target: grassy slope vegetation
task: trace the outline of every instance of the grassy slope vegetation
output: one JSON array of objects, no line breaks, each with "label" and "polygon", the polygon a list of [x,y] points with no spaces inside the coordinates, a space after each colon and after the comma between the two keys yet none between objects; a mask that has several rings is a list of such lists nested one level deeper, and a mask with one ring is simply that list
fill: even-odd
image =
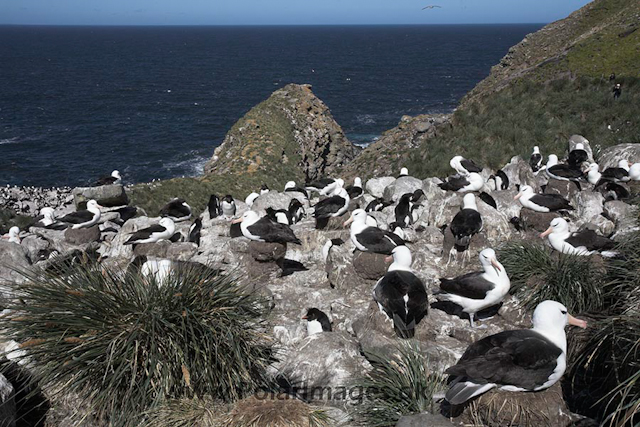
[{"label": "grassy slope vegetation", "polygon": [[575,79],[560,79],[544,83],[522,79],[496,93],[483,98],[478,98],[453,115],[453,126],[446,128],[435,137],[425,142],[421,147],[409,154],[408,166],[414,176],[422,177],[447,175],[450,171],[449,160],[458,153],[493,168],[499,168],[509,161],[512,156],[519,155],[528,158],[534,145],[538,145],[544,154],[556,153],[562,158],[567,147],[567,140],[573,134],[581,134],[589,139],[594,149],[598,146],[602,148],[626,142],[640,142],[640,79],[630,77],[616,79],[623,84],[623,94],[618,100],[614,100],[611,92],[612,86],[607,79],[596,79],[584,77]]}]

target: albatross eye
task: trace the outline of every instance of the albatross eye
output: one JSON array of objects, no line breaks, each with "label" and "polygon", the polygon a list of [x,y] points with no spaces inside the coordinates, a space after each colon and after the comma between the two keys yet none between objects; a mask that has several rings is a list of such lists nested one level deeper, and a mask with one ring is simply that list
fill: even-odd
[{"label": "albatross eye", "polygon": [[561,313],[564,315],[568,314],[567,313],[567,311],[565,310],[561,310]]}]

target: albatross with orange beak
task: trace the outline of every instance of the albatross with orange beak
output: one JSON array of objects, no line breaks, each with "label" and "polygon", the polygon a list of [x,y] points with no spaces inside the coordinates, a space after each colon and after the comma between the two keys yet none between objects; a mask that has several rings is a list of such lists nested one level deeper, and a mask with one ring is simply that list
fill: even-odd
[{"label": "albatross with orange beak", "polygon": [[437,295],[438,300],[449,301],[461,306],[464,312],[469,314],[471,327],[474,327],[474,316],[477,312],[500,303],[510,289],[510,280],[503,266],[497,260],[495,250],[488,248],[480,252],[480,261],[485,271],[469,273],[452,279],[440,278],[440,287],[442,292]]}]

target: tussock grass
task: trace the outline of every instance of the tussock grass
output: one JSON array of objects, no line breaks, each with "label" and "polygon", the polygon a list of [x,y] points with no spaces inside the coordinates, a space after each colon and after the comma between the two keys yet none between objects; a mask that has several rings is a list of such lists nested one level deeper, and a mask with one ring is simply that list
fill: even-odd
[{"label": "tussock grass", "polygon": [[363,391],[364,400],[353,408],[352,415],[359,425],[371,427],[380,427],[395,426],[397,422],[403,415],[428,411],[433,413],[434,409],[433,394],[444,387],[444,376],[430,367],[429,361],[422,351],[417,343],[407,342],[398,343],[397,354],[390,357],[388,353],[364,353],[372,365],[373,369],[357,380],[354,385]]},{"label": "tussock grass", "polygon": [[507,271],[511,281],[511,293],[517,296],[526,308],[532,310],[541,302],[548,299],[557,301],[565,305],[571,313],[595,312],[603,308],[604,302],[603,282],[605,274],[604,263],[594,256],[581,256],[562,254],[552,250],[540,244],[522,241],[508,243],[500,248],[498,256]]},{"label": "tussock grass", "polygon": [[199,395],[209,395],[223,401],[232,401],[270,385],[265,369],[271,360],[270,343],[261,331],[262,317],[266,309],[264,301],[254,294],[246,294],[231,278],[219,276],[216,272],[195,266],[174,272],[161,284],[136,274],[110,270],[95,266],[70,267],[60,275],[34,272],[25,273],[29,281],[14,290],[20,299],[9,304],[10,313],[2,321],[2,336],[20,343],[38,381],[54,390],[64,390],[82,397],[82,404],[91,408],[97,419],[115,426],[139,426],[141,414],[171,398],[177,399]]},{"label": "tussock grass", "polygon": [[539,146],[544,156],[554,152],[561,158],[566,154],[568,137],[580,133],[602,149],[621,143],[640,142],[640,79],[632,77],[617,78],[615,82],[623,85],[623,96],[614,101],[611,91],[613,84],[606,78],[582,78],[562,79],[541,83],[523,79],[513,82],[509,87],[466,105],[455,112],[452,120],[453,126],[442,129],[436,137],[430,139],[411,153],[406,163],[413,176],[422,178],[450,175],[449,159],[459,154],[495,169],[501,168],[516,154],[528,159],[534,145]]},{"label": "tussock grass", "polygon": [[325,412],[307,404],[289,395],[281,394],[272,394],[260,397],[253,396],[239,401],[223,420],[223,425],[229,427],[330,427],[329,418]]}]

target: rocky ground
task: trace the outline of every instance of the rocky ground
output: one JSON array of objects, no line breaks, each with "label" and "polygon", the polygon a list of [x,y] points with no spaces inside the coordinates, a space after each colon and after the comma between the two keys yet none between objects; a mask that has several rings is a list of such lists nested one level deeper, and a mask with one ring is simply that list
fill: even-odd
[{"label": "rocky ground", "polygon": [[[54,206],[58,214],[68,213],[92,197],[105,206],[100,224],[88,229],[59,231],[32,227],[21,231],[22,244],[0,241],[0,285],[5,297],[12,298],[11,284],[25,280],[11,267],[23,269],[44,267],[55,261],[54,252],[63,257],[94,250],[105,265],[125,267],[136,255],[180,261],[195,261],[228,271],[242,272],[238,279],[271,298],[273,308],[268,320],[270,333],[280,348],[277,362],[271,366],[272,373],[300,386],[299,393],[314,403],[330,409],[335,418],[345,418],[349,398],[321,398],[307,393],[315,388],[340,388],[371,367],[363,354],[371,351],[395,353],[398,339],[372,299],[372,288],[387,269],[383,255],[356,251],[343,224],[349,214],[332,220],[326,230],[316,230],[310,214],[317,199],[310,200],[273,190],[257,199],[251,209],[263,213],[267,207],[287,208],[292,197],[298,197],[307,211],[307,218],[291,227],[302,244],[281,245],[252,242],[243,237],[231,238],[229,220],[210,217],[206,209],[202,215],[203,228],[200,246],[186,241],[191,221],[176,224],[181,241],[126,246],[122,245],[132,232],[156,223],[158,218],[144,216],[144,212],[120,225],[114,209],[128,201],[122,186],[106,186],[97,188],[45,190],[7,188],[1,193],[5,204],[26,215],[36,216],[44,205]],[[450,277],[479,269],[478,252],[487,247],[495,248],[511,240],[524,239],[539,240],[538,233],[546,228],[555,214],[542,214],[523,209],[513,199],[518,185],[527,185],[566,196],[576,208],[570,215],[572,229],[588,227],[618,240],[631,231],[637,209],[621,201],[607,201],[585,183],[579,192],[573,184],[547,180],[544,175],[534,176],[526,162],[516,156],[503,169],[511,181],[509,190],[496,191],[486,188],[499,205],[497,210],[478,199],[478,209],[484,221],[484,230],[472,239],[468,260],[461,258],[447,262],[452,242],[445,229],[461,205],[462,194],[441,191],[438,178],[419,179],[409,176],[404,177],[382,176],[365,181],[365,195],[351,203],[351,210],[364,206],[376,196],[394,202],[403,194],[421,188],[426,195],[418,212],[419,220],[406,231],[408,245],[413,255],[413,268],[426,285],[432,305],[429,315],[417,326],[415,339],[435,369],[442,370],[455,363],[470,343],[485,336],[509,329],[530,327],[530,314],[521,309],[514,297],[508,296],[501,306],[488,311],[478,327],[472,329],[467,318],[459,316],[455,308],[439,305],[432,295],[437,290],[440,277]],[[544,392],[526,395],[527,404],[548,412],[535,425],[567,425],[572,418],[557,387]],[[300,319],[310,307],[316,307],[329,315],[334,332],[307,336],[306,322]],[[394,204],[373,214],[382,228],[394,221]],[[325,262],[320,248],[331,238],[340,238],[346,243],[331,248]],[[493,393],[475,404],[496,405],[495,399],[509,400],[511,395]],[[628,154],[629,147],[623,146],[609,153],[613,159]],[[0,375],[1,394],[6,397],[10,386]],[[415,418],[400,421],[399,426],[421,425]],[[241,200],[236,200],[238,217],[248,208]],[[514,227],[513,217],[520,218],[521,232]],[[445,418],[438,418],[441,425],[451,425]],[[493,172],[485,169],[482,174],[487,178]]]}]

